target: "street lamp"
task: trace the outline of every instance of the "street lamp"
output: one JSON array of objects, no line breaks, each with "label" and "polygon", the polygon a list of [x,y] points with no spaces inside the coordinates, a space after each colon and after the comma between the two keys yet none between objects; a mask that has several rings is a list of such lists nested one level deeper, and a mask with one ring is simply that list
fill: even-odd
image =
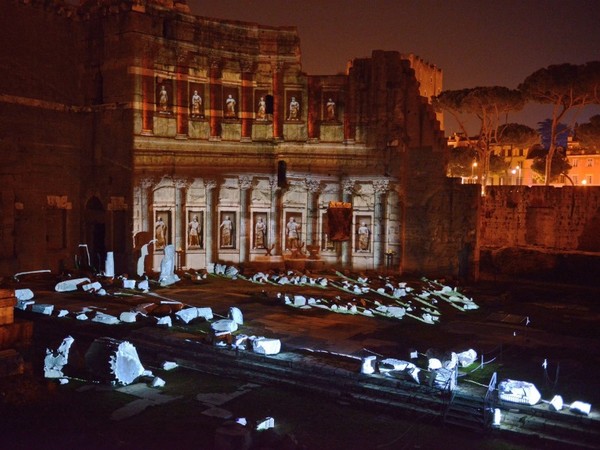
[{"label": "street lamp", "polygon": [[472,163],[472,168],[471,181],[472,185],[474,182],[474,172],[475,168],[479,165],[478,164],[476,161]]}]

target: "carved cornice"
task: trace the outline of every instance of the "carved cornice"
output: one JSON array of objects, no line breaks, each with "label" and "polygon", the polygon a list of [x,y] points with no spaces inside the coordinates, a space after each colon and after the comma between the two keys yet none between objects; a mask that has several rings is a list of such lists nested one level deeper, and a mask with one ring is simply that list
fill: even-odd
[{"label": "carved cornice", "polygon": [[215,180],[209,179],[205,179],[204,182],[205,189],[208,191],[213,189],[216,188],[217,184]]}]

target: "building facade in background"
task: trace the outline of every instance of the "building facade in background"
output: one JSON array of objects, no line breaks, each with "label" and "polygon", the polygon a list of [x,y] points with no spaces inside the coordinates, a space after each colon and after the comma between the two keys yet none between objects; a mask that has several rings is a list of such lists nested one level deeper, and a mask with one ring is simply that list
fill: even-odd
[{"label": "building facade in background", "polygon": [[352,60],[345,75],[313,76],[302,72],[300,40],[295,28],[208,19],[191,15],[185,3],[152,0],[84,1],[79,7],[56,2],[12,0],[0,22],[2,41],[15,43],[0,50],[5,82],[0,96],[3,166],[0,170],[1,229],[0,273],[40,269],[58,270],[87,262],[101,270],[106,252],[114,251],[116,271],[131,271],[143,248],[149,248],[146,271],[158,269],[166,245],[175,245],[179,267],[201,269],[218,262],[240,265],[266,264],[316,268],[333,267],[358,270],[387,268],[421,274],[462,276],[476,273],[478,192],[445,177],[446,141],[428,99],[442,91],[442,70],[414,56],[375,50],[370,57]]}]

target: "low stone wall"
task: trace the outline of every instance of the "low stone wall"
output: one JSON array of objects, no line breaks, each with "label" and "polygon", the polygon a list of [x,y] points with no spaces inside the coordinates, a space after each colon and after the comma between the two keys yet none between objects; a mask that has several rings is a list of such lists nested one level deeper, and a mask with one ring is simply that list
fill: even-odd
[{"label": "low stone wall", "polygon": [[483,197],[480,220],[480,247],[528,247],[556,251],[569,251],[600,252],[600,187],[566,187],[490,186]]}]

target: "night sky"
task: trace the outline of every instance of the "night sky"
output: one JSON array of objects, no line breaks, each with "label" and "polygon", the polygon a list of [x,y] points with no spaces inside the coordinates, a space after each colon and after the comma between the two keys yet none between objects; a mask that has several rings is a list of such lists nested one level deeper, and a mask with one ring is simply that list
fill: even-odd
[{"label": "night sky", "polygon": [[[596,0],[417,0],[411,1],[391,0],[188,0],[192,13],[201,16],[253,22],[265,25],[297,27],[301,41],[302,69],[310,75],[333,74],[345,71],[348,59],[370,56],[373,50],[394,50],[403,53],[413,53],[441,68],[444,74],[443,88],[447,90],[496,85],[514,88],[535,70],[552,64],[569,63],[577,64],[600,59],[600,1]],[[532,106],[520,113],[511,115],[508,120],[533,126],[550,116],[547,107]],[[592,114],[600,114],[600,107],[590,107],[569,118],[569,124],[573,121],[586,122]],[[445,132],[459,131],[448,121]]]}]

